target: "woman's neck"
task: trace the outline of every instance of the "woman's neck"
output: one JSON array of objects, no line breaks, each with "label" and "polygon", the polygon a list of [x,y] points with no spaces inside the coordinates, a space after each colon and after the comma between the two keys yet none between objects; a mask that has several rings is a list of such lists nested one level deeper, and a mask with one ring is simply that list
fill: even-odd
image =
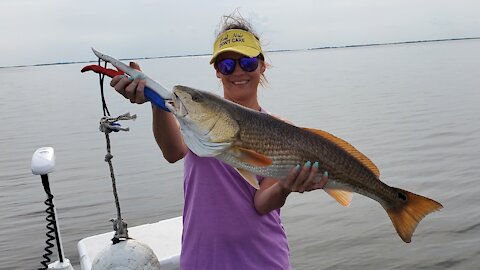
[{"label": "woman's neck", "polygon": [[260,111],[260,107],[261,108],[256,97],[251,99],[245,100],[236,100],[226,97],[225,97],[226,99],[243,106],[257,111]]}]

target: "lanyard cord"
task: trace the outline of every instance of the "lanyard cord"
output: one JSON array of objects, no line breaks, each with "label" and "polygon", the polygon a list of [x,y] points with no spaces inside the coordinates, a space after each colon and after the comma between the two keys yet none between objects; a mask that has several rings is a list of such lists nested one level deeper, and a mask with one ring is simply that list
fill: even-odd
[{"label": "lanyard cord", "polygon": [[[103,115],[106,116],[110,116],[110,113],[106,104],[106,102],[104,94],[104,81],[105,75],[100,73],[99,74],[99,78],[101,94],[102,105],[103,111]],[[101,66],[101,60],[99,57],[98,61],[98,65]],[[105,69],[107,66],[107,62],[105,62],[104,65]]]}]

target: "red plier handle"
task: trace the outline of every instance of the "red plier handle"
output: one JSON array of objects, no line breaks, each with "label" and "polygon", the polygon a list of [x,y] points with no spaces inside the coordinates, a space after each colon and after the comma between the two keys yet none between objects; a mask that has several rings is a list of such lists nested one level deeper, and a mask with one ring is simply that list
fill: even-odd
[{"label": "red plier handle", "polygon": [[82,73],[88,71],[92,71],[99,74],[103,74],[111,78],[112,78],[118,75],[122,75],[125,73],[122,71],[117,70],[113,69],[109,69],[98,65],[90,65],[83,67],[81,71]]},{"label": "red plier handle", "polygon": [[[170,112],[170,111],[166,106],[165,100],[158,93],[147,86],[145,86],[144,90],[144,94],[146,99],[156,105],[160,108],[165,111]],[[93,71],[96,73],[103,74],[111,78],[112,78],[118,75],[121,75],[126,74],[122,71],[111,69],[110,69],[97,65],[88,65],[90,66],[85,66],[81,71],[82,73],[88,71]]]}]

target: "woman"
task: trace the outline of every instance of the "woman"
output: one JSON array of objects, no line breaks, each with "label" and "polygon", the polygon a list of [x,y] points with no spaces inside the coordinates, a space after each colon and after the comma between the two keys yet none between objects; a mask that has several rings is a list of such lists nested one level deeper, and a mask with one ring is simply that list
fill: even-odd
[{"label": "woman", "polygon": [[[302,192],[322,188],[328,179],[325,173],[319,182],[314,181],[318,171],[318,163],[308,162],[302,166],[298,165],[292,168],[285,181],[268,178],[259,178],[260,189],[256,190],[243,179],[234,168],[214,158],[196,156],[184,143],[175,116],[152,105],[153,119],[153,134],[165,158],[172,163],[184,158],[184,199],[182,248],[180,262],[180,269],[210,270],[219,269],[290,269],[289,250],[285,232],[280,220],[280,210],[290,192]],[[210,63],[214,65],[216,76],[222,81],[224,98],[249,108],[263,112],[257,97],[258,85],[264,81],[264,73],[267,67],[259,40],[248,23],[242,18],[227,16],[214,45],[214,50]],[[143,91],[146,82],[138,78],[132,80],[123,76],[118,76],[112,79],[111,86],[133,103],[145,103]],[[133,67],[139,69],[138,65],[131,63]]]}]

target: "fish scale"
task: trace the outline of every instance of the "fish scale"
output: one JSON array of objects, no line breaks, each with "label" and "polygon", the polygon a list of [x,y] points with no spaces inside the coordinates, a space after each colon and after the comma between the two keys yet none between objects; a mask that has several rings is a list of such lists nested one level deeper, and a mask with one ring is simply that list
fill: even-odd
[{"label": "fish scale", "polygon": [[[265,121],[275,120],[267,126],[283,125],[276,130],[282,130],[284,134],[262,132],[258,127],[258,121],[239,121],[240,130],[239,139],[239,144],[249,149],[254,149],[272,159],[272,165],[269,170],[261,170],[270,177],[282,179],[291,168],[297,164],[303,164],[307,161],[318,161],[320,171],[328,171],[331,178],[348,182],[353,188],[357,179],[364,179],[368,176],[361,177],[361,173],[354,173],[356,167],[365,167],[344,153],[335,153],[341,150],[329,144],[320,138],[298,128],[287,124],[278,122],[275,118],[269,117],[265,117]],[[357,168],[356,172],[361,171],[371,177],[373,175],[368,171]],[[341,172],[346,171],[352,172],[348,175]],[[285,138],[289,138],[293,138],[285,143]],[[252,116],[245,116],[246,119],[252,119]],[[295,135],[303,132],[302,136]],[[322,158],[327,155],[329,158]],[[279,172],[275,170],[281,169]]]}]

